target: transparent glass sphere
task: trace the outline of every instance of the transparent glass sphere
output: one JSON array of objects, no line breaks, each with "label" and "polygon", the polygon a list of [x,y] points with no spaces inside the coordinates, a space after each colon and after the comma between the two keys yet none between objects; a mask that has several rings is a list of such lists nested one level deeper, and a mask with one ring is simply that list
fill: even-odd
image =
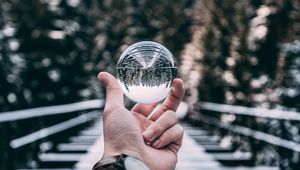
[{"label": "transparent glass sphere", "polygon": [[168,49],[160,44],[154,42],[148,41],[143,41],[134,44],[128,47],[122,54],[117,64],[117,78],[122,88],[125,95],[130,99],[136,102],[141,103],[151,103],[158,102],[165,98],[168,94],[171,89],[172,80],[176,77],[177,73],[177,69],[173,56]]}]

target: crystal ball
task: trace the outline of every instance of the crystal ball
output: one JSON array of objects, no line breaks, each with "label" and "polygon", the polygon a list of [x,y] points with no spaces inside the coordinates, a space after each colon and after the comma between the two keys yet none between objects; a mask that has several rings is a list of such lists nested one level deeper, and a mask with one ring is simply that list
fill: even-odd
[{"label": "crystal ball", "polygon": [[172,80],[176,77],[177,73],[177,68],[175,65],[174,57],[167,48],[158,43],[150,41],[143,41],[134,44],[130,46],[123,52],[118,61],[116,70],[117,72],[117,78],[122,88],[124,94],[130,99],[138,103],[153,103],[158,102],[162,100],[167,96],[171,89],[172,84]]}]

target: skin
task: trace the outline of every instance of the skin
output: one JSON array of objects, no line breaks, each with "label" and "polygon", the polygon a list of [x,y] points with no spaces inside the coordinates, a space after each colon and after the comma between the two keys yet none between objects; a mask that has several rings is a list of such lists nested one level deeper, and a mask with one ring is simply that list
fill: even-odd
[{"label": "skin", "polygon": [[124,107],[123,94],[121,87],[114,76],[106,72],[102,72],[97,76],[106,89],[106,103],[103,114],[104,126],[104,153],[102,159],[113,156],[123,154],[134,156],[144,161],[147,166],[152,170],[170,170],[175,168],[177,161],[177,154],[182,144],[183,134],[183,129],[177,122],[175,112],[182,99],[184,92],[183,83],[181,79],[174,79],[172,83],[173,87],[171,91],[167,97],[155,112],[149,121],[148,116],[157,105],[159,103],[149,104],[136,104],[131,111]]}]

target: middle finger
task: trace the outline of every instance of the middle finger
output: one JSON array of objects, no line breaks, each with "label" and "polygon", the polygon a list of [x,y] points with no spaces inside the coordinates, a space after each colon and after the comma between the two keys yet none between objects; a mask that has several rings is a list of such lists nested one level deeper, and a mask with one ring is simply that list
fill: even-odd
[{"label": "middle finger", "polygon": [[173,80],[172,84],[173,86],[169,94],[162,104],[161,104],[160,108],[151,115],[151,117],[147,117],[150,119],[155,121],[156,120],[165,112],[168,110],[172,110],[172,111],[176,112],[177,109],[180,103],[181,102],[184,95],[184,92],[183,81],[180,79],[177,78]]}]

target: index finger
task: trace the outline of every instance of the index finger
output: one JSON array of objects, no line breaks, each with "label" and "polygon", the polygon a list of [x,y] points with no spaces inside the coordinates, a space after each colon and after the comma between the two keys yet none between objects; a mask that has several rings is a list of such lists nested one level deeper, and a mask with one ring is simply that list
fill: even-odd
[{"label": "index finger", "polygon": [[151,118],[149,115],[148,119],[155,120],[157,120],[162,114],[168,110],[172,110],[172,111],[176,112],[177,109],[180,103],[181,102],[184,95],[184,89],[183,82],[181,79],[177,78],[173,80],[172,85],[173,86],[169,94],[164,101],[159,109],[151,115]]}]

